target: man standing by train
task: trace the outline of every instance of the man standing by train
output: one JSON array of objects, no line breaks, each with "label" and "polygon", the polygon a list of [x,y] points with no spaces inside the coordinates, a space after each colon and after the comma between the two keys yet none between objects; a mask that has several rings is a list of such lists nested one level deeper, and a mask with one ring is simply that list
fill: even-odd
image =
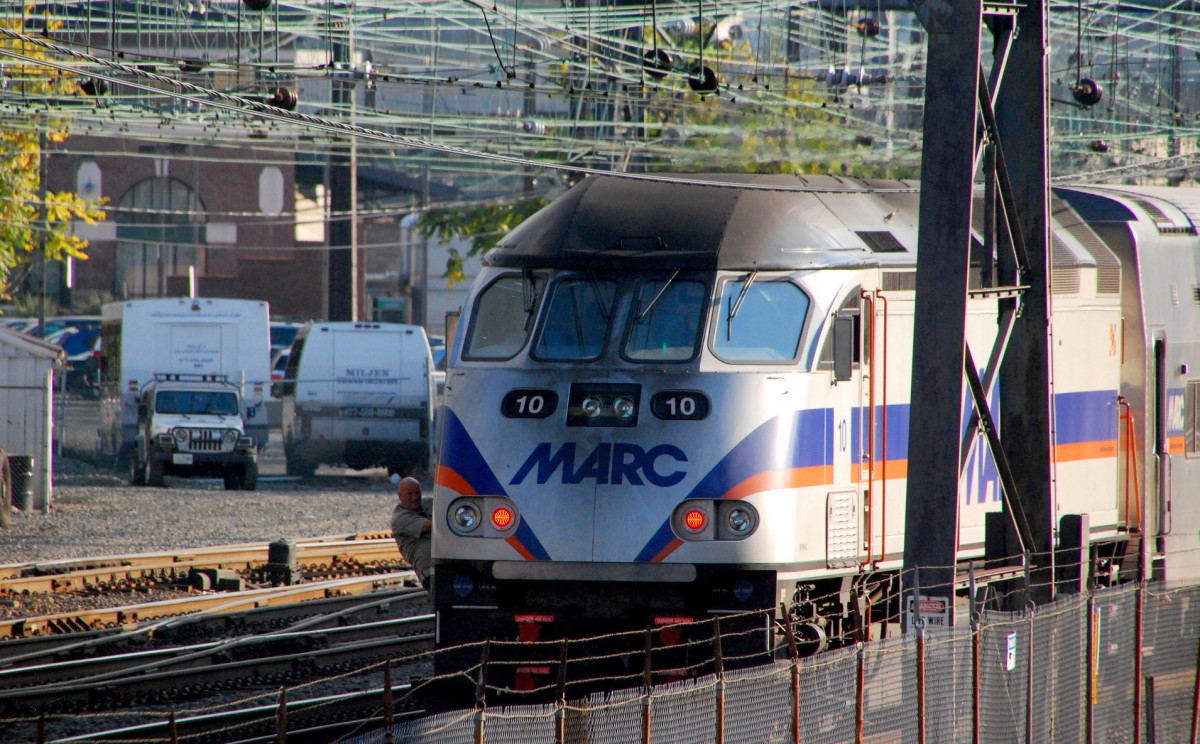
[{"label": "man standing by train", "polygon": [[394,509],[391,516],[391,527],[393,536],[402,555],[412,566],[424,588],[429,589],[429,576],[431,572],[431,520],[429,515],[422,511],[422,493],[419,481],[412,477],[406,477],[399,481],[397,494],[399,502]]}]

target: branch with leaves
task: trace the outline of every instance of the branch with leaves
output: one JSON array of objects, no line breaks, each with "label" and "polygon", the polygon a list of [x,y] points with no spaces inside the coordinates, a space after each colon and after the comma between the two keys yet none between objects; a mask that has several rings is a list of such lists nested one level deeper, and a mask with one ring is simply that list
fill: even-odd
[{"label": "branch with leaves", "polygon": [[[72,233],[73,222],[81,221],[92,225],[106,216],[101,206],[104,200],[86,200],[71,192],[44,191],[42,162],[44,145],[64,141],[69,133],[65,124],[43,113],[27,112],[23,126],[0,126],[0,298],[7,299],[27,279],[39,251],[43,251],[47,260],[86,259],[87,241]],[[22,95],[50,97],[81,95],[78,81],[49,67],[28,63],[6,65],[3,72],[5,86],[21,91]],[[42,53],[15,40],[3,40],[0,44],[22,46],[21,53],[35,57]],[[56,30],[62,23],[52,19],[44,19],[48,31]],[[19,27],[19,19],[1,22],[12,28]],[[32,15],[34,6],[27,6],[26,14]]]},{"label": "branch with leaves", "polygon": [[[441,243],[445,243],[458,236],[471,238],[471,246],[466,257],[482,255],[495,246],[501,238],[548,203],[547,198],[540,197],[502,204],[492,204],[463,209],[438,209],[424,213],[416,225],[418,232],[427,240],[435,238]],[[441,276],[449,280],[449,288],[465,280],[463,257],[457,249],[451,249],[445,273]]]}]

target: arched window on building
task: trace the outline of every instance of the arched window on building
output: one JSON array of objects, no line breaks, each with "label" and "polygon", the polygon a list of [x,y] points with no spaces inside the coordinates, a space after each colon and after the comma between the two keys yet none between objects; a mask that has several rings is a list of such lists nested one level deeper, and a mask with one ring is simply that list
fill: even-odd
[{"label": "arched window on building", "polygon": [[114,216],[118,222],[114,296],[131,298],[167,296],[174,293],[168,290],[169,277],[187,277],[192,266],[197,276],[204,275],[205,215],[203,205],[191,187],[176,179],[160,176],[141,181],[128,190],[119,200]]}]

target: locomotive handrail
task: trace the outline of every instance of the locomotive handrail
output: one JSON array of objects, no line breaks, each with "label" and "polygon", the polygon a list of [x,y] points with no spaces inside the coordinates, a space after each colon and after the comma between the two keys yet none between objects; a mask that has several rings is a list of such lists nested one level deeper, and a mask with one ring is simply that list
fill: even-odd
[{"label": "locomotive handrail", "polygon": [[[1132,409],[1127,399],[1119,394],[1118,399],[1119,419],[1124,417],[1126,426],[1126,466],[1125,489],[1125,525],[1127,531],[1132,532],[1136,529],[1140,531],[1141,524],[1140,513],[1140,492],[1137,479],[1136,454],[1135,445],[1136,440]],[[1134,513],[1137,517],[1136,526],[1131,526],[1130,521],[1129,497],[1131,483],[1134,497]]]},{"label": "locomotive handrail", "polygon": [[867,553],[864,561],[860,563],[860,568],[871,564],[873,559],[874,483],[875,427],[875,403],[874,399],[875,381],[875,304],[870,291],[860,289],[860,298],[869,309],[870,324],[867,333],[868,337],[866,347],[869,351],[869,357],[867,365],[868,387],[867,458],[866,521],[867,541]]},{"label": "locomotive handrail", "polygon": [[882,400],[881,441],[881,528],[880,561],[886,561],[886,526],[887,456],[887,421],[888,417],[887,394],[888,361],[887,350],[888,322],[888,299],[876,289],[875,296],[882,306],[882,378],[881,382]]},{"label": "locomotive handrail", "polygon": [[860,290],[860,296],[870,308],[870,320],[869,337],[867,345],[870,352],[868,371],[870,383],[868,394],[868,434],[867,531],[867,555],[860,568],[870,565],[874,562],[873,525],[875,465],[876,460],[875,413],[875,347],[876,303],[882,304],[882,337],[881,388],[882,406],[880,449],[880,562],[886,561],[886,546],[887,432],[887,298],[876,289],[871,291]]}]

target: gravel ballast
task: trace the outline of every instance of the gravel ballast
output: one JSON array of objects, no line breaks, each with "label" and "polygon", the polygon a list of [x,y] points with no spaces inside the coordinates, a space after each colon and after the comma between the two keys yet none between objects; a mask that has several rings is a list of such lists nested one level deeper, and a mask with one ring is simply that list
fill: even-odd
[{"label": "gravel ballast", "polygon": [[364,475],[320,475],[304,481],[286,480],[262,482],[257,491],[225,491],[219,481],[193,481],[168,477],[166,488],[134,487],[112,473],[71,458],[59,458],[55,463],[53,503],[49,514],[11,512],[8,528],[0,528],[0,563],[17,563],[131,553],[168,551],[227,544],[372,533],[390,534],[389,517],[396,500],[393,486],[382,471],[369,471]]}]

